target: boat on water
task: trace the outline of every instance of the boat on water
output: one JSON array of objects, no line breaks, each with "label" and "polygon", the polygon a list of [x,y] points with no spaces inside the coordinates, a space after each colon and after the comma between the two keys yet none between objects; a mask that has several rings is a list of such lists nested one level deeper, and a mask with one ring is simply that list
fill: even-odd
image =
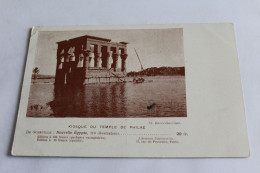
[{"label": "boat on water", "polygon": [[[137,77],[134,77],[133,82],[134,83],[138,84],[136,83],[142,83],[146,80],[141,76]],[[143,67],[138,54],[135,48],[134,49],[136,54],[138,58],[139,62],[141,66],[141,71],[143,71]]]},{"label": "boat on water", "polygon": [[140,77],[136,78],[134,78],[133,81],[133,83],[142,83],[146,80],[144,78]]}]

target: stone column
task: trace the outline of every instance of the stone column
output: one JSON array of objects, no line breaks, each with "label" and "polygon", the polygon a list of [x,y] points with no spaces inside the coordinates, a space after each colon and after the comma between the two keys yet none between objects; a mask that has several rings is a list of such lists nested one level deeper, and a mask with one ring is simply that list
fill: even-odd
[{"label": "stone column", "polygon": [[72,54],[68,54],[67,56],[67,60],[69,69],[68,71],[70,74],[73,70],[74,65],[73,67],[75,60],[75,56],[73,52]]},{"label": "stone column", "polygon": [[122,54],[120,55],[122,60],[121,71],[124,72],[126,71],[126,59],[128,55],[129,54]]},{"label": "stone column", "polygon": [[95,68],[99,68],[100,67],[101,53],[97,52],[95,52],[94,55],[95,56],[94,59],[95,61],[94,66]]},{"label": "stone column", "polygon": [[82,75],[82,71],[83,65],[84,56],[82,52],[83,51],[77,50],[75,53],[75,57],[73,77],[75,79],[73,79],[75,84],[77,84],[82,83],[82,79],[84,75]]},{"label": "stone column", "polygon": [[84,60],[83,65],[84,69],[85,79],[87,78],[88,70],[88,68],[90,64],[91,56],[90,58],[91,51],[90,50],[86,50],[85,52],[84,50]]},{"label": "stone column", "polygon": [[111,52],[106,52],[105,61],[106,65],[105,63],[105,68],[110,69],[109,64],[109,59],[111,55]]},{"label": "stone column", "polygon": [[65,59],[65,63],[69,63],[70,59],[70,54],[66,53],[64,55]]},{"label": "stone column", "polygon": [[65,60],[61,58],[63,57],[59,57],[58,59],[57,57],[57,69],[61,70],[62,68],[62,64],[64,61]]},{"label": "stone column", "polygon": [[69,58],[69,82],[70,84],[74,84],[75,78],[75,72],[76,68],[75,59],[76,61],[75,54],[74,53],[70,53]]},{"label": "stone column", "polygon": [[64,66],[65,64],[64,68],[66,68],[64,70],[66,74],[67,76],[67,74],[70,70],[70,68],[69,63],[70,65],[69,61],[70,62],[69,58],[70,60],[70,55],[67,53],[65,53],[64,56]]},{"label": "stone column", "polygon": [[74,62],[75,60],[75,54],[73,53],[71,54],[70,54],[69,58],[70,62]]},{"label": "stone column", "polygon": [[[83,67],[84,60],[84,56],[83,53],[79,53],[78,56],[77,68]],[[83,62],[83,63],[82,64],[82,62]]]},{"label": "stone column", "polygon": [[60,78],[62,78],[61,74],[62,75],[61,71],[62,73],[62,67],[61,56],[57,55],[57,62],[56,71],[55,80],[55,84],[61,84],[62,83],[62,79]]},{"label": "stone column", "polygon": [[118,67],[118,61],[117,63],[118,59],[118,55],[119,57],[118,53],[114,53],[112,54],[113,62],[113,66],[115,73],[116,71],[116,70]]},{"label": "stone column", "polygon": [[[88,67],[91,67],[91,64],[92,58],[93,57],[89,56],[89,63]],[[91,54],[91,53],[90,52],[90,54]]]},{"label": "stone column", "polygon": [[73,52],[72,55],[71,53],[69,57],[70,69],[70,73],[73,72],[74,68],[75,70],[75,55]]}]

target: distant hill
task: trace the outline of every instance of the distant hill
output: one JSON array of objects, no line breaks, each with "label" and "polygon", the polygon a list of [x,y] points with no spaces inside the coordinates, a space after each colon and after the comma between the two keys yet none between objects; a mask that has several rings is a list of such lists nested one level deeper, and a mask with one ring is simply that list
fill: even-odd
[{"label": "distant hill", "polygon": [[[56,77],[53,75],[47,75],[37,74],[37,79],[52,79]],[[34,76],[35,75],[32,75],[32,79]]]},{"label": "distant hill", "polygon": [[168,76],[181,75],[185,75],[185,68],[183,67],[150,67],[152,68],[148,68],[142,71],[136,72],[131,72],[127,73],[127,76],[136,76],[140,75],[153,76]]}]

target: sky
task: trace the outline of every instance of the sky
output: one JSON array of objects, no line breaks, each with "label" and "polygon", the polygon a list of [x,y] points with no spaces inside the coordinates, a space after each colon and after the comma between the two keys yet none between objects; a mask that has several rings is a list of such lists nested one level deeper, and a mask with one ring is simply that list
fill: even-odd
[{"label": "sky", "polygon": [[[167,66],[174,67],[183,67],[184,65],[183,35],[183,28],[175,28],[173,29],[146,29],[124,30],[99,30],[95,31],[91,30],[81,31],[40,31],[37,43],[37,50],[35,60],[35,67],[37,67],[41,70],[39,74],[55,75],[56,69],[56,63],[57,46],[56,42],[73,38],[85,35],[89,35],[111,39],[112,42],[128,42],[127,49],[128,56],[126,62],[127,72],[134,71],[138,71],[142,68],[135,53],[134,48],[136,49],[141,60],[141,62],[144,68]],[[119,62],[118,66],[120,67],[121,61],[119,57]]]}]

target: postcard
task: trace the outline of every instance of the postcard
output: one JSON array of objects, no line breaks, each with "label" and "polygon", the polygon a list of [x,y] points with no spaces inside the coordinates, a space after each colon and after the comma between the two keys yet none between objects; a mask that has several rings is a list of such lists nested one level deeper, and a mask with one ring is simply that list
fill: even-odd
[{"label": "postcard", "polygon": [[164,25],[129,25],[95,26],[38,26],[32,28],[20,102],[12,150],[12,156],[47,156],[70,157],[156,157],[160,158],[169,157],[249,157],[249,148],[243,97],[233,24],[225,23],[221,24],[186,24]]}]

